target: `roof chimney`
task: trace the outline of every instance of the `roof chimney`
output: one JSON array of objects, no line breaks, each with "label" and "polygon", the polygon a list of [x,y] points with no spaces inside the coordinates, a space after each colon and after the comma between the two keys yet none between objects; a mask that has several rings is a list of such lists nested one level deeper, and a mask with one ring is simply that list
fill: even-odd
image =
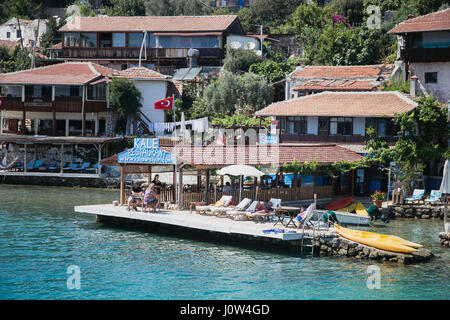
[{"label": "roof chimney", "polygon": [[197,64],[199,53],[199,51],[200,50],[191,48],[192,49],[189,49],[187,53],[189,62],[189,68],[194,68],[198,67],[198,62]]},{"label": "roof chimney", "polygon": [[414,75],[410,77],[410,95],[414,98],[416,98],[417,92],[417,87],[418,77]]}]

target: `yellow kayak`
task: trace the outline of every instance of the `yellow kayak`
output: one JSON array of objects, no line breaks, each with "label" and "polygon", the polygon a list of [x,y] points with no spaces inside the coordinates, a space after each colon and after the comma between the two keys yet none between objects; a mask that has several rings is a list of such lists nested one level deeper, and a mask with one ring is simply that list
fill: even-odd
[{"label": "yellow kayak", "polygon": [[[416,248],[411,247],[406,244],[404,239],[394,236],[374,233],[356,230],[344,228],[336,224],[335,223],[335,227],[338,233],[343,237],[353,241],[387,251],[400,252],[404,253],[408,253],[416,251]],[[399,242],[399,239],[404,240]]]},{"label": "yellow kayak", "polygon": [[349,205],[348,206],[337,210],[337,211],[342,212],[346,212],[350,213],[354,211],[356,209],[357,205],[358,204],[353,203]]},{"label": "yellow kayak", "polygon": [[365,208],[362,204],[362,203],[358,202],[360,203],[357,203],[355,210],[356,214],[368,216],[368,214]]}]

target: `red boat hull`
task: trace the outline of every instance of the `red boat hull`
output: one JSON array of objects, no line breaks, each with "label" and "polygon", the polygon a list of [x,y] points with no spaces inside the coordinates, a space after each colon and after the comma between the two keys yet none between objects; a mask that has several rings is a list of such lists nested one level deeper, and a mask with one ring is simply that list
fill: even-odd
[{"label": "red boat hull", "polygon": [[327,210],[335,211],[345,207],[353,203],[354,199],[353,197],[346,197],[348,198],[344,198],[331,203],[324,207]]}]

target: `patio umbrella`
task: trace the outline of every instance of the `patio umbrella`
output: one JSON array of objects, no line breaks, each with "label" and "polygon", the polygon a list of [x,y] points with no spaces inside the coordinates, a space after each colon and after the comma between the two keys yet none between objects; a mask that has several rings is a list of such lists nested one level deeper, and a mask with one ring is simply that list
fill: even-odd
[{"label": "patio umbrella", "polygon": [[245,165],[232,165],[222,168],[216,172],[220,175],[224,175],[241,176],[240,183],[239,203],[241,201],[242,187],[242,177],[247,176],[260,177],[264,175],[264,173],[257,169],[251,166]]},{"label": "patio umbrella", "polygon": [[443,177],[440,188],[440,192],[445,196],[444,199],[444,224],[445,232],[450,232],[450,224],[447,223],[447,197],[450,193],[450,164],[449,160],[446,160],[444,167]]}]

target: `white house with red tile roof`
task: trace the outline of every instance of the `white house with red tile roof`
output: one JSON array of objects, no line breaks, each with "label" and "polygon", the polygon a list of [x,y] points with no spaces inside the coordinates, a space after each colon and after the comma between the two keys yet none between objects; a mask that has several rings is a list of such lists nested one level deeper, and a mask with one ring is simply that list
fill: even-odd
[{"label": "white house with red tile roof", "polygon": [[391,120],[395,115],[413,110],[418,105],[412,99],[398,92],[392,91],[377,91],[375,92],[324,92],[274,103],[256,113],[257,116],[264,117],[271,116],[273,120],[278,120],[278,127],[282,141],[334,142],[343,143],[361,143],[365,142],[366,130],[369,126],[375,128],[379,136],[384,137],[389,141],[394,141],[396,137],[395,125]]},{"label": "white house with red tile roof", "polygon": [[47,21],[44,19],[27,20],[23,19],[12,18],[0,25],[0,40],[16,41],[20,42],[22,38],[24,47],[32,47],[36,39],[36,33],[37,35],[37,46],[41,45],[40,44],[40,39],[42,35],[48,31]]},{"label": "white house with red tile roof", "polygon": [[394,66],[390,64],[384,65],[379,65],[347,66],[302,66],[298,67],[290,74],[286,78],[286,100],[305,95],[326,91],[373,91],[380,87],[384,81],[389,80]]},{"label": "white house with red tile roof", "polygon": [[[147,124],[149,121],[153,123],[161,122],[165,121],[165,110],[155,110],[154,103],[159,100],[166,98],[169,86],[171,81],[170,77],[144,67],[135,67],[116,72],[110,76],[113,78],[125,78],[131,80],[142,93],[142,107],[140,111],[144,116],[140,120]],[[131,134],[130,130],[134,127],[130,118],[127,127],[127,131]]]},{"label": "white house with red tile roof", "polygon": [[388,32],[388,34],[395,34],[398,38],[398,48],[397,59],[405,64],[404,69],[410,71],[403,76],[406,78],[417,77],[417,81],[413,80],[413,90],[424,95],[433,94],[433,96],[442,102],[446,103],[450,98],[450,8],[418,17],[411,17],[400,23]]},{"label": "white house with red tile roof", "polygon": [[[188,67],[188,50],[192,48],[199,50],[198,61],[200,65],[207,65],[220,66],[224,57],[224,51],[227,35],[234,34],[240,35],[244,33],[243,29],[236,15],[212,15],[210,16],[149,16],[77,17],[60,29],[63,40],[61,58],[67,61],[77,60],[102,62],[120,70],[137,64],[140,56],[143,64],[155,64],[163,66],[175,66],[179,68]],[[141,52],[144,35],[146,40]]]},{"label": "white house with red tile roof", "polygon": [[1,106],[1,133],[50,135],[55,136],[70,136],[74,135],[89,136],[113,134],[112,111],[109,107],[107,81],[108,77],[113,74],[114,70],[94,63],[86,62],[77,62],[75,63],[63,63],[32,69],[8,73],[0,74],[0,86],[5,94],[4,100]]}]

